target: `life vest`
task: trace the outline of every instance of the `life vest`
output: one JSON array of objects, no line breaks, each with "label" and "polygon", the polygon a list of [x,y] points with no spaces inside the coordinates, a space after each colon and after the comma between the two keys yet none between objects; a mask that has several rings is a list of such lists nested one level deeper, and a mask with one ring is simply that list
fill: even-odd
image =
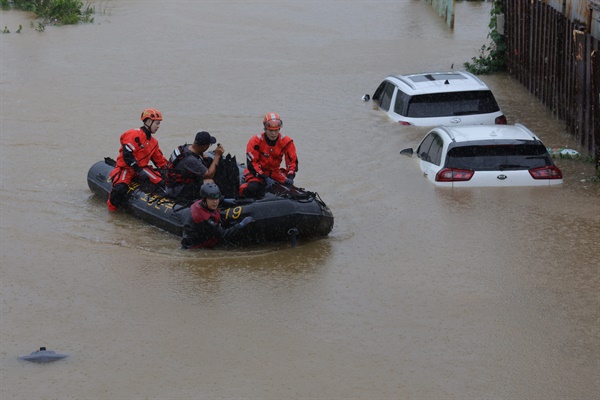
[{"label": "life vest", "polygon": [[173,186],[186,185],[191,183],[198,182],[198,175],[191,172],[184,168],[177,168],[177,166],[185,157],[193,157],[197,159],[208,169],[210,166],[202,156],[191,151],[189,144],[183,144],[175,149],[167,162],[167,178],[166,182],[167,186]]},{"label": "life vest", "polygon": [[207,221],[212,220],[218,225],[220,225],[220,214],[218,210],[210,210],[204,206],[203,201],[196,201],[190,208],[190,213],[191,221],[188,220],[184,225],[183,244],[188,248],[211,248],[218,244],[219,240],[219,236],[217,230]]},{"label": "life vest", "polygon": [[190,210],[192,219],[196,224],[212,219],[218,224],[220,223],[220,213],[217,208],[217,210],[211,210],[203,206],[203,201],[197,201],[192,205]]},{"label": "life vest", "polygon": [[185,144],[177,147],[171,155],[167,163],[167,173],[166,186],[176,186],[189,184],[195,182],[197,179],[196,175],[185,170],[178,169],[176,168],[180,161],[189,156],[200,158],[199,156],[189,150],[189,145]]}]

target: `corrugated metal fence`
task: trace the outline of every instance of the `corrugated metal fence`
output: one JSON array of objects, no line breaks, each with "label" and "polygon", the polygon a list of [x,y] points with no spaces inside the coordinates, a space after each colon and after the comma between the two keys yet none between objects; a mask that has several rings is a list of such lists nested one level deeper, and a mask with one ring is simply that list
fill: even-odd
[{"label": "corrugated metal fence", "polygon": [[572,21],[578,21],[585,24],[592,36],[600,40],[600,0],[540,0],[544,3],[549,5]]},{"label": "corrugated metal fence", "polygon": [[542,1],[532,0],[505,0],[505,31],[507,43],[507,62],[509,73],[525,86],[560,118],[564,120],[569,130],[578,140],[581,146],[594,156],[597,164],[600,160],[600,41],[592,36],[582,22],[571,21],[560,12]]}]

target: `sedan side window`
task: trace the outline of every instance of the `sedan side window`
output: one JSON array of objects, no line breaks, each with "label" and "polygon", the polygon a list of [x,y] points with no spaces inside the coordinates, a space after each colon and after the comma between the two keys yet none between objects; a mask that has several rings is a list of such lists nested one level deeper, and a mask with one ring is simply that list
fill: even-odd
[{"label": "sedan side window", "polygon": [[425,137],[420,145],[417,150],[417,156],[424,161],[432,163],[436,165],[440,165],[441,163],[443,144],[443,140],[436,132],[432,132]]},{"label": "sedan side window", "polygon": [[439,166],[441,163],[443,144],[444,144],[442,139],[437,133],[432,133],[433,140],[429,151],[429,155],[432,163]]},{"label": "sedan side window", "polygon": [[431,159],[429,154],[429,150],[434,139],[433,138],[434,135],[435,134],[431,133],[425,137],[417,149],[417,156],[424,161],[431,162]]}]

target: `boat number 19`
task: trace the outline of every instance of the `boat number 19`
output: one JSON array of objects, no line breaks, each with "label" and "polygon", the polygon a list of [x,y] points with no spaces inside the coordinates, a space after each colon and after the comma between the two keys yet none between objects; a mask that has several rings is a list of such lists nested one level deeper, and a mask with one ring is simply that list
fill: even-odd
[{"label": "boat number 19", "polygon": [[242,212],[242,208],[241,206],[237,206],[237,207],[225,209],[225,219],[238,219],[240,216]]}]

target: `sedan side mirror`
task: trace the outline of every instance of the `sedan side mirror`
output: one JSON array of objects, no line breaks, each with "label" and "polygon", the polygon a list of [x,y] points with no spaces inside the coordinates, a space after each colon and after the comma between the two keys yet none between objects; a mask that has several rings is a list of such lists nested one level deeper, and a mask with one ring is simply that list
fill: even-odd
[{"label": "sedan side mirror", "polygon": [[410,157],[412,156],[414,152],[412,148],[406,148],[400,151],[400,153],[401,155],[405,155]]}]

